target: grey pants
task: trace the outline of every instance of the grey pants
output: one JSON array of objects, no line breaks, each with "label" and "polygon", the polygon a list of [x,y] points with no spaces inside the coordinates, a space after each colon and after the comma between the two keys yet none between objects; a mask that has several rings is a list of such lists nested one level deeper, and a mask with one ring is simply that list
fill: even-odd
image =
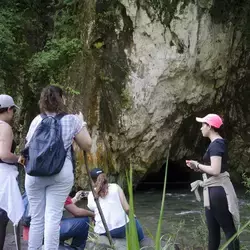
[{"label": "grey pants", "polygon": [[58,250],[59,242],[60,222],[62,217],[64,204],[68,195],[72,188],[74,179],[73,172],[72,162],[68,159],[66,159],[64,166],[60,173],[56,175],[48,177],[36,177],[30,176],[26,174],[25,181],[25,187],[27,194],[30,206],[31,224],[29,234],[29,243],[28,250],[41,249],[42,247],[43,237],[44,239],[44,250]]}]

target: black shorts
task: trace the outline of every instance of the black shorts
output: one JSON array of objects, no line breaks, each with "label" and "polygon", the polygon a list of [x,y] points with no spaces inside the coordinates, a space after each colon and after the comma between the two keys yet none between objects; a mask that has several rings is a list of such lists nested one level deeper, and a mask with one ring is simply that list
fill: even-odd
[{"label": "black shorts", "polygon": [[0,208],[0,221],[3,223],[8,223],[9,219],[6,211]]}]

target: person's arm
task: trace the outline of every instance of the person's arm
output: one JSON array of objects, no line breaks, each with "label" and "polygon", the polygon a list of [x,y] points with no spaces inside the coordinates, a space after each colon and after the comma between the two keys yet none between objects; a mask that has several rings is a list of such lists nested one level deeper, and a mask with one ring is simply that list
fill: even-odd
[{"label": "person's arm", "polygon": [[221,171],[222,157],[218,156],[212,156],[210,157],[211,165],[207,165],[201,164],[197,162],[197,168],[206,173],[210,175],[216,176],[220,174]]},{"label": "person's arm", "polygon": [[91,211],[95,211],[95,208],[96,206],[92,192],[89,192],[87,200],[88,200],[87,206]]},{"label": "person's arm", "polygon": [[117,187],[118,185],[118,190],[121,203],[123,208],[127,215],[129,215],[129,205],[127,201],[126,197],[123,190],[122,189],[118,184]]},{"label": "person's arm", "polygon": [[90,151],[92,146],[92,140],[86,127],[83,127],[79,133],[75,135],[75,140],[77,144],[81,149],[86,151]]},{"label": "person's arm", "polygon": [[77,207],[74,203],[70,203],[72,204],[68,204],[64,206],[66,210],[72,214],[73,216],[78,217],[93,217],[94,219],[94,213],[85,209]]},{"label": "person's arm", "polygon": [[84,198],[84,192],[85,191],[81,190],[80,191],[79,190],[71,200],[74,204]]},{"label": "person's arm", "polygon": [[8,163],[15,163],[17,162],[19,157],[11,152],[11,150],[13,139],[13,134],[12,130],[10,126],[6,124],[2,124],[1,126],[0,137],[0,159],[5,162]]},{"label": "person's arm", "polygon": [[84,120],[83,116],[81,112],[80,111],[78,115],[76,115],[76,131],[77,131],[75,135],[75,141],[79,147],[83,150],[88,151],[90,151],[92,146],[92,140],[86,127],[86,123]]},{"label": "person's arm", "polygon": [[222,157],[224,156],[226,150],[225,144],[220,142],[220,143],[215,141],[211,146],[210,145],[207,152],[210,158],[210,165],[208,165],[200,164],[199,162],[195,161],[189,161],[190,164],[186,164],[191,168],[200,170],[210,175],[216,176],[220,174],[221,172],[222,161]]}]

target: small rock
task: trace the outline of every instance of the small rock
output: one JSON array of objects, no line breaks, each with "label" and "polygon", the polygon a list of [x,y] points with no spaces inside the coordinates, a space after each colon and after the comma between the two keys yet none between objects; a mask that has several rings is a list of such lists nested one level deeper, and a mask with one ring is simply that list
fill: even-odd
[{"label": "small rock", "polygon": [[[87,250],[94,250],[92,249],[99,250],[111,250],[112,248],[110,246],[108,238],[105,236],[99,236],[96,241],[88,241],[85,248]],[[126,240],[124,239],[113,239],[113,242],[116,250],[126,250]]]}]

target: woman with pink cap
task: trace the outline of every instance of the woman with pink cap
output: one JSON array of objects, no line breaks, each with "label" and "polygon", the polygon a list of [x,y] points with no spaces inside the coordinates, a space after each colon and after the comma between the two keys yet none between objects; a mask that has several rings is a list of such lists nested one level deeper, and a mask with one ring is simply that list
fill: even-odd
[{"label": "woman with pink cap", "polygon": [[[192,169],[203,173],[203,181],[199,180],[191,183],[192,191],[195,191],[196,197],[200,201],[198,190],[199,186],[203,187],[204,204],[209,235],[208,250],[218,250],[220,243],[220,227],[224,231],[227,241],[236,233],[239,222],[239,215],[238,202],[228,171],[228,152],[225,140],[221,137],[223,126],[223,122],[220,116],[216,114],[209,114],[202,118],[196,118],[196,121],[202,123],[201,130],[203,137],[207,137],[210,139],[210,143],[203,157],[203,163],[191,160],[186,162],[188,167]],[[239,239],[235,238],[228,246],[228,250],[240,250]]]}]

